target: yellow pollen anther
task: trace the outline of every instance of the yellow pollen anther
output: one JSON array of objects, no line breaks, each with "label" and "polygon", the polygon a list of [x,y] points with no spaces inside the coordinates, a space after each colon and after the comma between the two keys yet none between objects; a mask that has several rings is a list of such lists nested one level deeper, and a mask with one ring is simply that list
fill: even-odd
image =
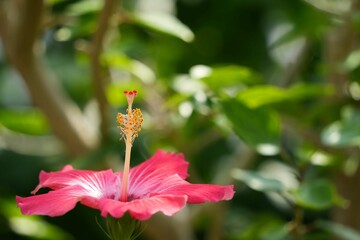
[{"label": "yellow pollen anther", "polygon": [[137,91],[133,90],[135,91],[129,91],[131,92],[125,91],[124,93],[126,96],[128,103],[127,114],[118,113],[117,116],[117,121],[119,124],[118,129],[120,129],[121,133],[121,139],[134,141],[135,138],[138,137],[138,134],[141,130],[142,123],[143,121],[143,117],[142,113],[139,108],[133,109],[132,110],[132,105],[134,98],[137,94]]}]

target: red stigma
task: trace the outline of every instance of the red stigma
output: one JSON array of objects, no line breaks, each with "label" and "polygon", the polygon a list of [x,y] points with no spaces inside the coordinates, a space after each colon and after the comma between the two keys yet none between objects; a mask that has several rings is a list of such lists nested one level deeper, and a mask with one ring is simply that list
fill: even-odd
[{"label": "red stigma", "polygon": [[131,91],[124,91],[124,94],[129,96],[133,96],[131,95],[136,96],[137,95],[137,91],[135,90]]}]

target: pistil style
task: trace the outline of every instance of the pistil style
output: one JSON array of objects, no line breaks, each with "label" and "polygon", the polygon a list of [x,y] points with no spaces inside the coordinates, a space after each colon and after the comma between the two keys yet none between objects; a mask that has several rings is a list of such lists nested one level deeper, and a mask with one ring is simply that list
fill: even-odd
[{"label": "pistil style", "polygon": [[126,202],[128,198],[128,186],[130,165],[130,161],[132,144],[136,137],[138,137],[138,134],[141,130],[143,119],[142,113],[141,113],[140,109],[132,109],[133,101],[138,92],[134,90],[135,91],[125,91],[124,93],[126,96],[128,104],[127,111],[126,109],[127,114],[118,113],[117,117],[117,121],[119,124],[118,128],[120,129],[121,133],[121,139],[124,139],[125,143],[125,159],[121,190],[120,201]]}]

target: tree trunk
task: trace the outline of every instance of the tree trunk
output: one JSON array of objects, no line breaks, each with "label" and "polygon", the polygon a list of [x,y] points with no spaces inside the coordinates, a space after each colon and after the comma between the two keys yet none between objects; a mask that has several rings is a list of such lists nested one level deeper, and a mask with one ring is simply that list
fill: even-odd
[{"label": "tree trunk", "polygon": [[[326,53],[329,82],[331,82],[337,90],[337,96],[332,100],[340,103],[349,98],[347,89],[349,81],[349,77],[347,73],[339,71],[339,64],[343,63],[346,58],[357,46],[356,46],[359,39],[359,36],[354,26],[353,18],[354,14],[358,14],[360,7],[360,0],[353,0],[350,12],[343,15],[343,23],[332,30],[328,36],[327,40]],[[355,229],[360,230],[360,191],[357,191],[360,185],[360,170],[357,169],[356,173],[351,176],[348,176],[343,172],[338,173],[335,177],[335,184],[340,194],[350,202],[348,208],[335,208],[333,211],[333,221],[346,225]],[[359,150],[345,149],[346,152],[351,152],[352,156],[356,156],[359,160],[360,156]]]}]

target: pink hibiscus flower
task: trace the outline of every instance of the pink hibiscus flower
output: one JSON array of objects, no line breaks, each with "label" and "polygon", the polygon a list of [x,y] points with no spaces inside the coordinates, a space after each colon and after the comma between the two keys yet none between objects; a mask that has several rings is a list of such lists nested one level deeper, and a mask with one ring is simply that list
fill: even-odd
[{"label": "pink hibiscus flower", "polygon": [[170,216],[174,214],[184,207],[186,203],[195,203],[214,202],[222,200],[229,200],[234,196],[233,185],[223,186],[204,184],[191,184],[186,181],[188,164],[182,154],[170,154],[159,151],[148,160],[130,170],[130,159],[132,144],[141,129],[143,118],[140,109],[131,109],[137,91],[124,91],[128,102],[127,114],[118,113],[117,117],[118,127],[121,132],[121,137],[125,142],[125,155],[124,172],[114,172],[112,170],[100,171],[76,170],[69,165],[65,166],[60,172],[40,172],[40,183],[31,194],[35,194],[40,188],[49,188],[53,190],[47,193],[24,198],[17,196],[16,200],[23,214],[28,215],[37,215],[60,216],[73,209],[78,202],[95,209],[99,209],[103,217],[111,216],[115,218],[121,218],[127,211],[134,219],[146,220],[159,211]]},{"label": "pink hibiscus flower", "polygon": [[17,196],[16,200],[23,214],[28,215],[38,215],[59,216],[64,214],[73,209],[78,202],[92,208],[99,209],[103,217],[110,215],[115,218],[121,218],[127,211],[134,218],[140,220],[146,220],[156,213],[161,212],[169,216],[173,215],[184,207],[186,203],[195,203],[214,202],[222,200],[229,200],[234,196],[233,185],[224,186],[205,184],[192,184],[184,180],[187,176],[188,163],[184,159],[183,154],[173,154],[157,151],[154,156],[129,171],[127,186],[126,190],[127,194],[126,201],[122,200],[123,173],[110,170],[100,171],[78,170],[73,169],[70,165],[65,166],[61,171],[48,173],[43,171],[40,174],[40,183],[31,194],[35,194],[40,188],[48,188],[52,189],[48,193],[26,197],[25,198]]}]

